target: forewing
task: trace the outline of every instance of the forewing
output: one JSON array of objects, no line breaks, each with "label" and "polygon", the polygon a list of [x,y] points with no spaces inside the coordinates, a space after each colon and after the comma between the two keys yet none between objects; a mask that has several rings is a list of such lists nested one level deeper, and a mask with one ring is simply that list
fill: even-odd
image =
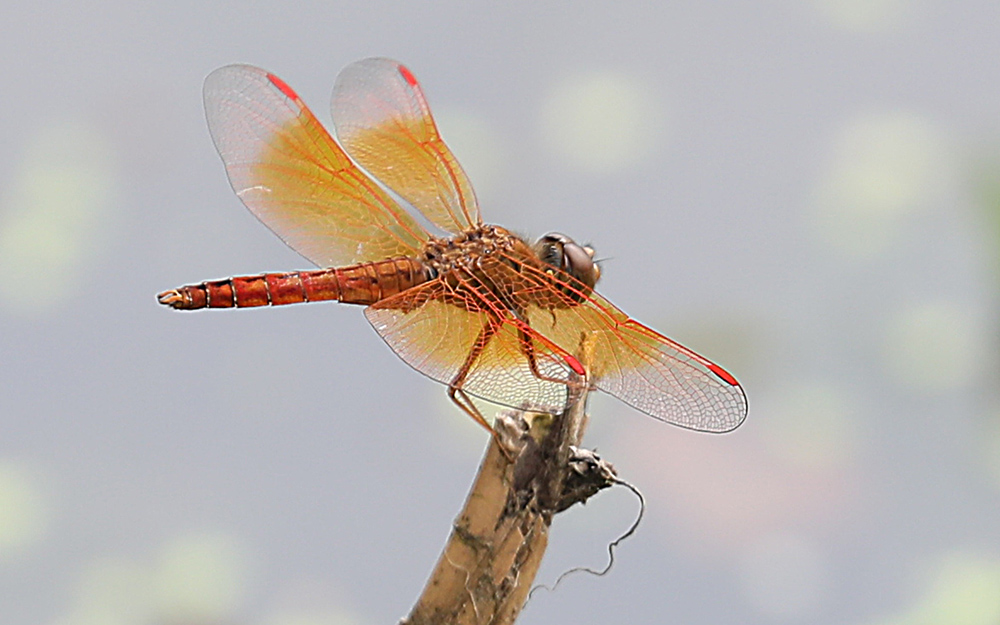
[{"label": "forewing", "polygon": [[[570,356],[520,321],[491,304],[487,296],[466,291],[460,292],[437,279],[366,308],[366,317],[390,347],[409,365],[426,376],[448,385],[459,375],[472,353],[481,347],[481,353],[470,364],[461,389],[477,397],[516,408],[527,407],[557,413],[564,409],[573,360]],[[542,377],[534,374],[526,352],[526,345],[532,354],[536,369]]]},{"label": "forewing", "polygon": [[212,72],[204,84],[204,100],[210,132],[224,163],[233,189],[250,211],[292,248],[319,266],[337,266],[417,253],[429,234],[383,190],[353,163],[292,89],[274,75],[249,65],[231,65]]},{"label": "forewing", "polygon": [[369,172],[410,203],[433,223],[447,232],[458,233],[480,222],[477,202],[470,182],[452,153],[441,138],[421,88],[412,73],[398,62],[384,58],[370,58],[350,64],[339,75],[334,88],[331,108],[338,139],[349,154]]},{"label": "forewing", "polygon": [[577,353],[584,340],[590,341],[588,366],[592,383],[601,390],[658,419],[690,429],[711,432],[727,432],[741,424],[747,414],[747,402],[743,390],[734,377],[717,365],[632,319],[600,295],[569,279],[554,288],[556,277],[524,264],[521,269],[519,290],[514,300],[525,312],[526,321],[542,335],[570,353]]}]

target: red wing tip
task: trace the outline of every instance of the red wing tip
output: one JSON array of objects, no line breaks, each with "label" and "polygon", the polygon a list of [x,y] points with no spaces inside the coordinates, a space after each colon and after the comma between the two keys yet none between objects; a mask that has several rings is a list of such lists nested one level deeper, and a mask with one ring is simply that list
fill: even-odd
[{"label": "red wing tip", "polygon": [[714,363],[707,363],[707,368],[724,381],[733,386],[739,386],[738,381],[729,373]]},{"label": "red wing tip", "polygon": [[270,82],[281,91],[284,95],[293,100],[298,100],[297,94],[281,79],[275,75],[267,72],[267,77]]},{"label": "red wing tip", "polygon": [[408,84],[412,87],[417,87],[418,83],[417,80],[410,70],[404,65],[399,65],[398,70],[400,74]]},{"label": "red wing tip", "polygon": [[584,376],[586,375],[586,371],[582,364],[576,358],[568,354],[564,356],[567,362],[567,363],[573,370],[577,375]]}]

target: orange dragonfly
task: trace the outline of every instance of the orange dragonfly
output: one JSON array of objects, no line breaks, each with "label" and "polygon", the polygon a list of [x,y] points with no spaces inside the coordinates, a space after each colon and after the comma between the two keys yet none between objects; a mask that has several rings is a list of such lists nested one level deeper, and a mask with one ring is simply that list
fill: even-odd
[{"label": "orange dragonfly", "polygon": [[[277,76],[250,65],[232,65],[215,70],[205,81],[204,98],[209,128],[234,190],[247,208],[294,250],[323,269],[232,278],[185,286],[158,294],[159,303],[180,309],[251,307],[331,300],[367,306],[364,314],[386,343],[412,368],[447,386],[450,399],[486,428],[492,429],[473,402],[473,396],[508,406],[555,412],[563,410],[569,386],[586,374],[589,384],[660,420],[694,430],[724,432],[736,428],[746,417],[747,401],[739,382],[721,367],[634,320],[593,290],[601,273],[592,249],[560,234],[548,234],[532,244],[501,227],[483,224],[472,185],[440,136],[420,85],[407,67],[386,58],[371,58],[348,65],[337,78],[331,105],[337,141],[324,128],[298,95]],[[587,370],[575,355],[588,340]],[[419,211],[422,221],[402,207],[393,194]],[[434,236],[427,227],[437,227],[449,236]]]}]

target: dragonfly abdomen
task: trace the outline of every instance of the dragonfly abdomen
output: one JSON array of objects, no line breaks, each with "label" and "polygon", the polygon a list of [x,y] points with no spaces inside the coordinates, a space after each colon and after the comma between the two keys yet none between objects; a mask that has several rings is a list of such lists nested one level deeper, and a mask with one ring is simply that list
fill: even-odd
[{"label": "dragonfly abdomen", "polygon": [[401,257],[345,267],[286,273],[271,273],[252,276],[235,277],[184,286],[158,295],[159,303],[181,310],[193,310],[205,308],[236,308],[284,305],[320,301],[338,301],[351,304],[370,305],[422,283],[429,279],[426,266],[411,258]]}]

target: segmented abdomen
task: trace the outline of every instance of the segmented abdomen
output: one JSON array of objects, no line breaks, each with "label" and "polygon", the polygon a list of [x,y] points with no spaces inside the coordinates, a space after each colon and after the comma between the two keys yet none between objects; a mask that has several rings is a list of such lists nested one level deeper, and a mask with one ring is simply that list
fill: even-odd
[{"label": "segmented abdomen", "polygon": [[369,305],[425,282],[428,278],[426,267],[412,258],[402,257],[346,267],[287,273],[272,273],[253,276],[236,277],[184,286],[158,295],[159,303],[181,310],[192,310],[204,308],[240,308],[334,300],[344,303]]}]

